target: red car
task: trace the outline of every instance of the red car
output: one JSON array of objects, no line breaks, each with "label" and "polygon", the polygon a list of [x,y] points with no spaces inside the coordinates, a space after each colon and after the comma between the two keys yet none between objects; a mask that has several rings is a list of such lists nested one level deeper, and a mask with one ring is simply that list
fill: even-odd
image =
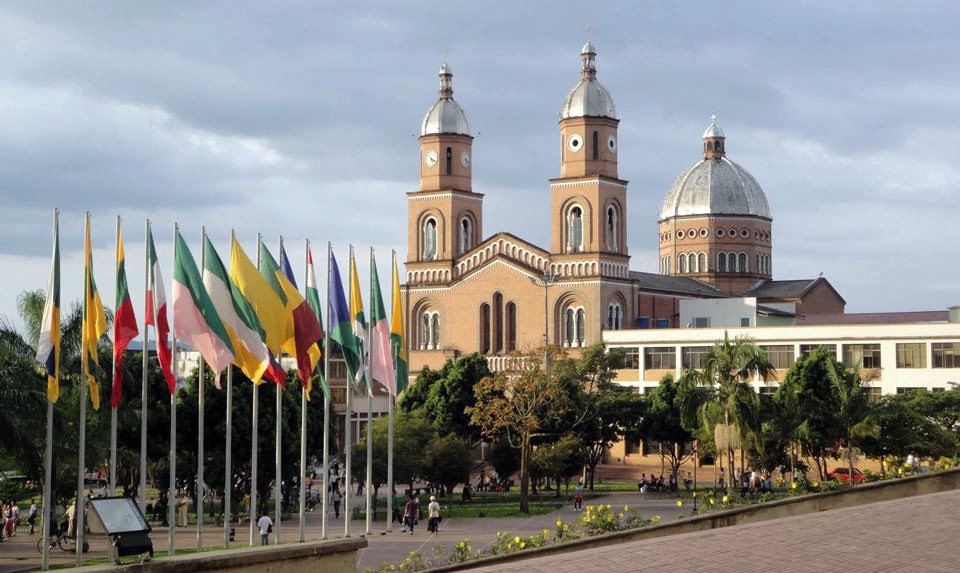
[{"label": "red car", "polygon": [[[850,480],[849,471],[850,471],[848,467],[838,467],[826,475],[827,479],[835,479],[846,483]],[[854,469],[853,482],[856,484],[863,482],[864,476],[860,469]]]}]

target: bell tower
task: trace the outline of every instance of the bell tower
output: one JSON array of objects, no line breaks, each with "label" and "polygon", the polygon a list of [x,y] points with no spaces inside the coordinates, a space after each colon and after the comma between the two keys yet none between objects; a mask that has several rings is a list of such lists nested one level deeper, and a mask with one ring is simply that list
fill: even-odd
[{"label": "bell tower", "polygon": [[472,138],[468,120],[461,106],[453,99],[452,71],[446,63],[439,70],[440,86],[438,99],[428,110],[423,119],[419,141],[420,185],[418,190],[408,194],[408,251],[407,270],[426,270],[428,272],[407,274],[422,277],[421,282],[449,282],[454,261],[477,245],[482,237],[482,194],[472,192]]}]

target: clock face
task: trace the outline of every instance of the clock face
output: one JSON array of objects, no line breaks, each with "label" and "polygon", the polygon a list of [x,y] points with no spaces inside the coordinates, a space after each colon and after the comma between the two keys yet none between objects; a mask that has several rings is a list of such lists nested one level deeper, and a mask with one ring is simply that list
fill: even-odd
[{"label": "clock face", "polygon": [[460,161],[463,167],[470,167],[471,158],[469,153],[467,150],[463,150],[460,156]]},{"label": "clock face", "polygon": [[578,152],[583,146],[583,140],[581,135],[577,134],[573,134],[568,138],[567,143],[568,149],[573,152]]},{"label": "clock face", "polygon": [[424,162],[426,165],[431,167],[437,164],[438,158],[436,151],[432,150],[428,150],[424,155]]}]

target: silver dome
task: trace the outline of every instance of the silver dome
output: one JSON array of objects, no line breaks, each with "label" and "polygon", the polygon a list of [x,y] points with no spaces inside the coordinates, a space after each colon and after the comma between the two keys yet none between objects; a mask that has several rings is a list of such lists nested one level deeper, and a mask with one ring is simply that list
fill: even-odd
[{"label": "silver dome", "polygon": [[562,107],[561,114],[562,119],[577,117],[606,117],[617,120],[616,108],[612,96],[596,79],[595,58],[596,50],[592,44],[588,42],[582,47],[581,54],[583,65],[581,73],[582,79],[569,93]]},{"label": "silver dome", "polygon": [[440,95],[438,99],[427,111],[422,122],[421,135],[436,134],[457,134],[470,135],[470,126],[464,111],[460,105],[453,99],[452,78],[452,70],[445,62],[439,71],[440,81]]},{"label": "silver dome", "polygon": [[751,174],[742,167],[729,159],[723,157],[714,159],[702,159],[681,174],[666,194],[659,216],[660,221],[673,217],[691,215],[749,215],[771,219],[769,206],[763,190]]},{"label": "silver dome", "polygon": [[707,127],[702,137],[704,138],[725,137],[723,131],[716,123],[717,117],[715,113],[711,115],[711,125]]}]

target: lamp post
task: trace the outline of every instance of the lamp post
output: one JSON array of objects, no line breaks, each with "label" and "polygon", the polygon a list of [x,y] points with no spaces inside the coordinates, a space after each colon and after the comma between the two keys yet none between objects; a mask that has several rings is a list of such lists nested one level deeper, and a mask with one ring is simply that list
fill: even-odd
[{"label": "lamp post", "polygon": [[545,270],[543,274],[539,277],[529,277],[530,281],[536,285],[542,284],[544,288],[544,369],[546,369],[549,355],[548,349],[549,343],[549,298],[548,294],[550,285],[555,283],[562,277],[551,270]]},{"label": "lamp post", "polygon": [[698,498],[697,493],[697,477],[698,455],[698,444],[694,441],[693,454],[694,475],[693,482],[693,514],[696,515],[697,513]]}]

